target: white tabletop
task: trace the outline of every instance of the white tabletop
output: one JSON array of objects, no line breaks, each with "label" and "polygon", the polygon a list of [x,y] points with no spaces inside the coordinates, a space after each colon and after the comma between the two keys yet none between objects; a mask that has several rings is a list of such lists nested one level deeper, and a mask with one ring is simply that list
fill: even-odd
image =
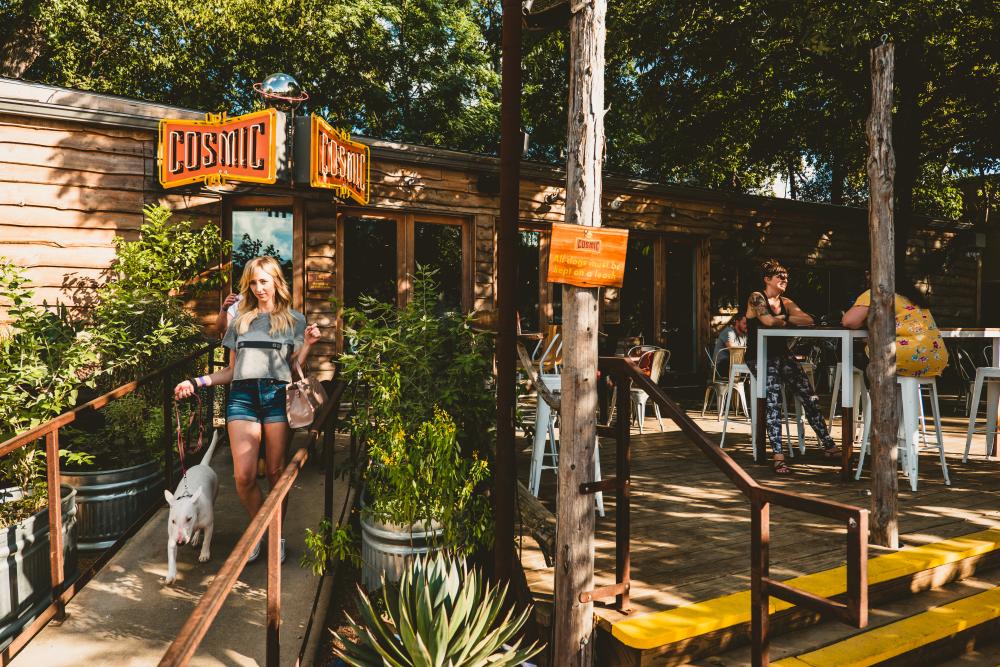
[{"label": "white tabletop", "polygon": [[[867,338],[867,331],[863,329],[850,329],[842,327],[776,328],[758,327],[756,373],[757,378],[765,377],[766,371],[765,339],[770,337],[801,338],[829,338],[841,341],[841,360],[842,368],[852,368],[853,340]],[[842,373],[842,386],[840,394],[842,407],[853,408],[853,393],[852,388],[853,378],[851,373]],[[756,382],[756,395],[759,400],[766,397],[766,382]]]},{"label": "white tabletop", "polygon": [[943,338],[1000,338],[1000,328],[973,328],[957,327],[955,328],[939,328],[939,332]]}]

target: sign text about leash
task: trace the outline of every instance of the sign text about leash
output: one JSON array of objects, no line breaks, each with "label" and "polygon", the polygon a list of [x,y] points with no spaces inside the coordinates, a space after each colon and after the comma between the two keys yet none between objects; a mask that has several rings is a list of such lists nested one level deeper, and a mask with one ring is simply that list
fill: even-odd
[{"label": "sign text about leash", "polygon": [[549,282],[568,284],[583,287],[621,287],[623,282],[628,235],[628,230],[589,227],[578,225],[553,223],[550,244],[550,253],[547,278]]}]

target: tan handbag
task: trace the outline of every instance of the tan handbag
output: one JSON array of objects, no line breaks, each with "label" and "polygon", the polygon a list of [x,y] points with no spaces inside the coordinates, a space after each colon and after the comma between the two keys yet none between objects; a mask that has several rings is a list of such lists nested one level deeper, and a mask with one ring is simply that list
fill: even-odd
[{"label": "tan handbag", "polygon": [[294,429],[309,427],[313,422],[317,412],[327,398],[326,392],[319,381],[305,374],[297,359],[292,363],[292,373],[293,381],[286,386],[286,412],[289,426]]}]

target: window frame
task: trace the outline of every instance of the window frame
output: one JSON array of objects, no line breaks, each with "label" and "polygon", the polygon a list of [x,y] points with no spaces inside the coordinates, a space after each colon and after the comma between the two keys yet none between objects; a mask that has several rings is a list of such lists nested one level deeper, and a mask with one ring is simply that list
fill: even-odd
[{"label": "window frame", "polygon": [[[338,207],[336,213],[336,262],[335,293],[339,302],[344,303],[345,276],[344,265],[345,226],[348,218],[390,220],[396,223],[396,260],[397,308],[406,305],[412,298],[412,282],[409,277],[415,272],[415,228],[417,223],[449,225],[460,227],[462,260],[461,273],[461,307],[463,312],[470,313],[473,307],[473,282],[474,252],[473,221],[470,216],[456,215],[445,215],[431,212],[392,210],[372,208]],[[343,349],[342,324],[342,313],[337,313],[338,349]]]}]

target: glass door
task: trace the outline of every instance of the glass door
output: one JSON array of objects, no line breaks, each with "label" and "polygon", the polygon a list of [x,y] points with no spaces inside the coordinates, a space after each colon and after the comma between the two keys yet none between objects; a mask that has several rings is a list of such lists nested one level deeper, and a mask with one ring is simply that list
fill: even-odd
[{"label": "glass door", "polygon": [[293,281],[293,216],[291,208],[255,207],[243,209],[234,209],[231,216],[232,232],[232,268],[231,283],[233,291],[238,291],[243,269],[247,262],[258,256],[270,256],[276,258],[281,265],[286,281],[291,288]]}]

